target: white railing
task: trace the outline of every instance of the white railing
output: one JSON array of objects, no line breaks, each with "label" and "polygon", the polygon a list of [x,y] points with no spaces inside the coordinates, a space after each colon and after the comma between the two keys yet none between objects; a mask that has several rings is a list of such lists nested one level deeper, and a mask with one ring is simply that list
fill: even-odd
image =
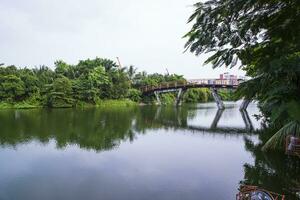
[{"label": "white railing", "polygon": [[182,81],[172,82],[162,83],[158,85],[154,86],[145,86],[140,89],[144,92],[146,92],[161,89],[177,88],[181,87],[202,85],[212,86],[216,85],[221,86],[237,86],[242,82],[236,79],[192,79],[194,80]]}]

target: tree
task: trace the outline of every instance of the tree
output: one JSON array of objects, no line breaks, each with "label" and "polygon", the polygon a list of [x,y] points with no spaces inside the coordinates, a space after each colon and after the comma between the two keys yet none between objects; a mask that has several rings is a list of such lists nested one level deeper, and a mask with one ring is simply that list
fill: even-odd
[{"label": "tree", "polygon": [[100,66],[98,66],[91,70],[86,75],[82,74],[78,79],[74,80],[74,85],[73,87],[74,93],[77,99],[89,102],[94,103],[100,98],[101,90],[102,86],[108,83],[109,82],[108,77],[104,69],[104,67]]},{"label": "tree", "polygon": [[240,97],[255,98],[260,102],[261,109],[267,119],[273,125],[281,127],[285,124],[295,120],[299,122],[299,118],[295,119],[286,109],[291,102],[295,102],[300,107],[300,45],[299,41],[300,35],[300,1],[286,0],[279,0],[275,1],[267,0],[250,0],[246,1],[240,0],[211,0],[204,3],[199,3],[195,4],[196,9],[188,21],[194,23],[193,27],[185,36],[188,40],[185,47],[197,55],[204,53],[209,53],[212,55],[204,63],[212,63],[213,67],[227,66],[232,67],[237,65],[246,71],[247,75],[252,77],[252,79],[242,84],[239,88],[237,93]]},{"label": "tree", "polygon": [[134,101],[142,101],[140,87],[146,84],[158,84],[163,82],[176,81],[184,81],[183,77],[175,74],[170,75],[154,74],[149,75],[145,72],[136,73],[136,69],[132,66],[125,68],[121,68],[112,60],[100,58],[81,60],[77,64],[71,65],[61,60],[55,61],[55,70],[43,65],[37,68],[30,69],[26,68],[21,69],[14,66],[0,67],[0,101],[15,103],[22,101],[27,106],[43,105],[50,107],[69,107],[78,105],[82,105],[82,103],[97,104],[99,99],[119,99],[128,98]]},{"label": "tree", "polygon": [[72,85],[71,81],[67,78],[63,76],[62,77],[55,79],[52,85],[51,85],[49,93],[47,99],[48,105],[51,107],[72,107],[74,102],[74,100],[71,95],[72,93]]},{"label": "tree", "polygon": [[21,100],[23,95],[25,94],[24,86],[24,82],[18,77],[14,75],[6,75],[8,76],[4,76],[0,77],[0,99],[10,102],[17,101]]},{"label": "tree", "polygon": [[74,74],[72,70],[71,71],[71,66],[64,62],[65,61],[59,60],[57,61],[55,61],[55,73],[61,75],[65,76],[69,78],[74,78]]},{"label": "tree", "polygon": [[20,77],[23,82],[24,82],[25,94],[25,98],[28,98],[35,95],[39,95],[40,88],[39,87],[39,81],[35,74],[30,70],[29,69],[25,69],[20,71]]},{"label": "tree", "polygon": [[98,66],[96,67],[92,70],[91,71],[88,75],[88,79],[89,81],[94,87],[99,88],[102,86],[100,85],[106,84],[108,81],[108,77],[103,66]]},{"label": "tree", "polygon": [[196,88],[194,89],[189,89],[184,96],[184,101],[187,102],[193,103],[202,102],[206,102],[208,101],[211,95],[210,91],[208,89],[204,88]]},{"label": "tree", "polygon": [[141,91],[136,89],[129,89],[128,91],[127,98],[128,98],[133,101],[138,102],[141,100],[141,95],[142,97]]},{"label": "tree", "polygon": [[129,79],[127,75],[124,71],[116,70],[111,70],[108,72],[109,80],[108,84],[105,84],[102,89],[102,97],[105,98],[116,99],[125,98],[131,85]]},{"label": "tree", "polygon": [[130,65],[127,70],[127,74],[128,74],[130,80],[133,81],[135,75],[137,70],[134,66]]}]

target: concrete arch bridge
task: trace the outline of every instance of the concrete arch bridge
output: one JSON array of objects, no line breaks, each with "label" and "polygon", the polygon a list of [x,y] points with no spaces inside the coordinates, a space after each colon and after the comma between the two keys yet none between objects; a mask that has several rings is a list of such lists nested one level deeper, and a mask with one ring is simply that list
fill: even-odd
[{"label": "concrete arch bridge", "polygon": [[[177,106],[181,105],[184,93],[189,89],[194,88],[207,88],[211,90],[214,99],[219,109],[223,110],[225,107],[223,102],[221,98],[218,93],[218,89],[222,88],[231,89],[236,89],[243,80],[239,80],[233,79],[235,80],[225,79],[196,79],[198,80],[172,82],[162,83],[156,86],[145,86],[141,88],[142,94],[145,95],[149,95],[154,94],[157,100],[158,104],[162,105],[161,104],[160,98],[160,94],[165,93],[173,92],[177,93],[175,104]],[[240,107],[240,110],[246,110],[251,100],[244,99]]]}]

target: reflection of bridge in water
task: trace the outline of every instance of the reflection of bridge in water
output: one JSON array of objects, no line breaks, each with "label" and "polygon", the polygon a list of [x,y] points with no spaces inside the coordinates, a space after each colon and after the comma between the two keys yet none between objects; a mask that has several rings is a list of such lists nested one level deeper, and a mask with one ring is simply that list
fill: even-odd
[{"label": "reflection of bridge in water", "polygon": [[[177,116],[177,120],[158,119],[162,108],[158,108],[156,112],[155,120],[157,120],[165,126],[167,127],[185,130],[193,131],[197,132],[201,132],[225,134],[241,134],[248,133],[248,134],[258,132],[254,128],[251,120],[246,110],[240,110],[240,113],[243,120],[245,126],[244,128],[230,127],[224,127],[218,126],[218,124],[223,114],[224,110],[222,110],[218,109],[210,126],[208,127],[197,125],[188,125],[185,120],[185,122],[179,117],[179,113]],[[177,113],[180,109],[175,108]]]}]

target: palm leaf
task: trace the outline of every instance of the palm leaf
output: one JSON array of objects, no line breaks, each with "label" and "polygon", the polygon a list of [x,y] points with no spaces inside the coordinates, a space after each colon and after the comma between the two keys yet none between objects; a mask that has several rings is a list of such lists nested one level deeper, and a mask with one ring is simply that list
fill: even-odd
[{"label": "palm leaf", "polygon": [[300,122],[300,103],[296,101],[291,101],[288,105],[288,112],[292,119],[293,118],[295,120],[296,120]]},{"label": "palm leaf", "polygon": [[291,135],[293,135],[297,137],[300,137],[300,123],[297,121],[291,121],[283,127],[270,138],[262,148],[263,151],[266,151],[272,149],[276,149],[282,147],[283,147],[286,136]]}]

